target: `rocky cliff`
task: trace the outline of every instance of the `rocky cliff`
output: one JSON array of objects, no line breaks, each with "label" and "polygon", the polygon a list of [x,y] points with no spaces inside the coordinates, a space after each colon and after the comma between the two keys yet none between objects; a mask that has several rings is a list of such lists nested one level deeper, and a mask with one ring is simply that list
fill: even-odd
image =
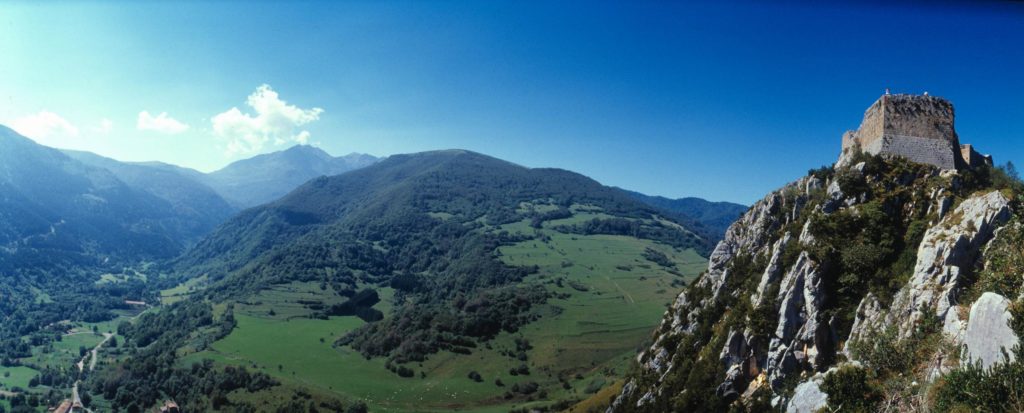
[{"label": "rocky cliff", "polygon": [[710,257],[708,270],[674,300],[651,344],[637,356],[637,365],[607,412],[653,411],[772,411],[813,412],[823,408],[857,411],[947,410],[1004,403],[989,410],[1008,410],[1014,394],[1024,394],[1024,369],[1016,360],[1017,337],[1023,329],[1013,327],[1013,313],[1020,307],[1024,249],[1019,213],[1020,182],[997,168],[985,167],[955,171],[895,158],[859,154],[842,167],[819,169],[767,195],[731,226]]}]

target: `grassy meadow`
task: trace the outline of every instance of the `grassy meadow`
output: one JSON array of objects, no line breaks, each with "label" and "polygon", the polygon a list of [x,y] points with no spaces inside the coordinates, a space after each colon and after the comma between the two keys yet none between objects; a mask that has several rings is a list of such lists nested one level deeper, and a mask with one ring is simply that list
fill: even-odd
[{"label": "grassy meadow", "polygon": [[[186,355],[181,361],[184,366],[203,359],[260,370],[280,380],[284,390],[301,389],[305,392],[367,402],[372,411],[393,412],[467,411],[494,412],[526,407],[545,406],[561,401],[596,399],[612,390],[640,346],[649,338],[667,306],[684,284],[690,282],[706,267],[706,260],[692,250],[679,250],[656,242],[624,236],[566,234],[552,230],[553,226],[577,223],[608,215],[591,209],[575,207],[573,217],[544,223],[544,228],[531,228],[528,220],[480,230],[538,235],[533,239],[502,247],[497,252],[508,265],[537,265],[540,271],[523,281],[544,285],[554,296],[538,310],[542,317],[514,334],[504,333],[467,355],[442,352],[421,363],[407,364],[416,374],[405,379],[386,369],[384,358],[367,359],[354,350],[333,344],[341,337],[364,323],[355,317],[308,318],[312,311],[302,302],[316,300],[328,305],[345,300],[331,291],[322,291],[317,283],[294,283],[276,286],[235,304],[236,330],[203,352]],[[291,391],[234,394],[230,397],[251,401],[286,396]],[[394,291],[376,286],[382,300],[374,307],[388,316]],[[669,269],[648,260],[643,254],[650,249],[664,254],[673,264]],[[511,386],[535,382],[540,388],[529,396],[509,393]],[[526,339],[532,348],[526,351],[526,360],[520,360],[515,339]],[[187,294],[188,285],[165,293],[165,300]],[[530,374],[510,373],[525,364]],[[478,382],[468,378],[473,371],[483,379]],[[538,207],[527,203],[520,208]]]}]

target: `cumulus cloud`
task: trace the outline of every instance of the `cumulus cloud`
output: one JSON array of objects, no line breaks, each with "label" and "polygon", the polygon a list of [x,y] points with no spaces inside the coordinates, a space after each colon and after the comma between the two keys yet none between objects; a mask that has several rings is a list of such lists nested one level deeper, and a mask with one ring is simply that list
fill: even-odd
[{"label": "cumulus cloud", "polygon": [[219,137],[227,141],[227,150],[229,154],[241,154],[257,152],[270,142],[276,145],[292,142],[304,144],[309,142],[310,133],[300,127],[317,120],[324,109],[319,108],[305,109],[286,103],[268,84],[259,86],[248,98],[246,103],[254,111],[255,115],[244,113],[236,107],[214,116],[211,120],[214,133]]},{"label": "cumulus cloud", "polygon": [[23,135],[38,141],[49,141],[78,136],[79,132],[78,128],[65,119],[55,113],[43,110],[36,114],[26,116],[15,120],[10,123],[11,128]]},{"label": "cumulus cloud", "polygon": [[182,133],[189,129],[188,125],[175,119],[170,117],[165,111],[156,116],[151,115],[148,111],[143,111],[139,113],[137,121],[137,129],[145,131],[154,131],[158,133],[172,135]]},{"label": "cumulus cloud", "polygon": [[92,129],[97,133],[101,135],[108,135],[113,129],[113,123],[110,119],[104,118]]},{"label": "cumulus cloud", "polygon": [[19,133],[43,145],[62,148],[71,148],[81,146],[82,142],[79,138],[79,129],[72,123],[53,112],[44,110],[37,113],[12,120],[6,124]]}]

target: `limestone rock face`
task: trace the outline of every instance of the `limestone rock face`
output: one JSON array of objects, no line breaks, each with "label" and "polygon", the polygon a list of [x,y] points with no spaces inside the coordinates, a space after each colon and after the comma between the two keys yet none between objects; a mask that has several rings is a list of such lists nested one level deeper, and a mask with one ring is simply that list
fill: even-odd
[{"label": "limestone rock face", "polygon": [[1008,310],[1010,300],[996,293],[986,292],[972,305],[964,337],[965,350],[963,359],[973,362],[979,362],[983,368],[988,368],[997,363],[1014,360],[1013,348],[1019,343],[1018,338],[1009,325],[1012,318]]},{"label": "limestone rock face", "polygon": [[820,349],[831,344],[832,335],[828,323],[823,321],[821,312],[825,297],[817,264],[811,260],[807,252],[802,252],[793,266],[787,273],[781,282],[779,296],[780,303],[777,328],[769,344],[765,371],[769,374],[770,384],[774,387],[779,387],[787,375],[805,366],[815,367]]},{"label": "limestone rock face", "polygon": [[[810,175],[767,195],[731,226],[710,257],[707,272],[672,303],[654,337],[654,343],[638,356],[640,379],[629,381],[610,411],[626,402],[642,411],[653,411],[678,403],[692,406],[696,394],[685,385],[680,391],[681,370],[695,364],[678,362],[681,350],[692,360],[713,361],[724,380],[699,390],[714,395],[715,402],[727,404],[769,391],[775,407],[794,412],[817,411],[828,403],[820,387],[824,376],[844,358],[858,364],[849,348],[840,348],[840,343],[870,342],[887,329],[895,329],[897,340],[907,340],[923,321],[940,323],[942,334],[954,346],[939,346],[922,371],[905,372],[920,380],[932,380],[958,367],[952,348],[967,347],[960,360],[978,360],[987,366],[1004,360],[1001,348],[1012,348],[1018,341],[1007,325],[1006,303],[987,295],[972,307],[970,323],[958,309],[958,295],[983,267],[981,257],[987,257],[986,247],[1011,217],[1010,202],[1001,191],[966,191],[959,171],[928,168],[881,169],[877,164],[860,163],[836,172],[859,179],[857,194],[845,194],[835,176],[826,180]],[[889,287],[873,284],[851,303],[837,284],[857,275],[835,271],[849,249],[817,223],[841,223],[865,211],[888,214],[894,223],[928,223],[923,232],[905,233],[923,239],[918,245],[901,246],[900,258],[917,251],[913,269],[905,283],[883,292],[875,289]],[[786,386],[795,377],[808,377],[789,398]],[[852,325],[843,317],[854,311]],[[861,209],[870,201],[873,209]]]},{"label": "limestone rock face", "polygon": [[809,380],[798,385],[795,390],[792,398],[786,409],[786,413],[816,413],[827,406],[827,394],[821,391],[818,380]]},{"label": "limestone rock face", "polygon": [[884,319],[885,315],[882,311],[880,303],[874,294],[868,293],[859,304],[856,313],[854,321],[844,352],[849,359],[853,357],[849,349],[849,343],[856,342],[862,340],[868,339],[872,333],[884,327],[881,323]]},{"label": "limestone rock face", "polygon": [[[663,334],[659,334],[652,345],[636,357],[646,373],[663,378],[673,369],[671,352],[665,348],[664,337],[675,334],[692,334],[696,326],[696,322],[703,308],[723,293],[723,289],[729,277],[728,266],[739,253],[754,255],[765,254],[775,248],[780,255],[785,243],[772,242],[771,236],[780,227],[787,224],[804,205],[804,201],[787,201],[786,193],[797,192],[805,200],[810,192],[822,185],[815,177],[804,177],[771,193],[756,203],[728,229],[724,238],[711,253],[707,271],[696,284],[709,289],[713,294],[700,302],[692,302],[685,292],[680,293],[671,306],[660,330],[668,330]],[[635,383],[628,396],[624,392],[619,398],[627,398],[634,394],[642,394],[638,402],[650,402],[657,392],[650,389],[637,389]],[[731,365],[744,361],[749,354],[725,351],[723,355]],[[747,380],[746,373],[737,373],[735,379],[742,381]],[[747,340],[745,332],[737,332],[736,340]],[[772,270],[767,277],[778,277]]]},{"label": "limestone rock face", "polygon": [[983,246],[991,239],[995,230],[1010,218],[1009,200],[998,191],[993,191],[986,194],[974,196],[966,200],[937,224],[927,230],[919,247],[914,272],[910,280],[898,293],[886,321],[898,325],[901,339],[910,336],[915,324],[929,314],[944,320],[947,312],[956,304],[957,292],[962,280],[963,272],[973,267]]},{"label": "limestone rock face", "polygon": [[701,285],[710,285],[713,293],[711,297],[716,299],[728,277],[727,267],[740,251],[751,252],[760,252],[768,241],[769,235],[777,228],[787,222],[779,218],[780,212],[787,208],[784,195],[786,190],[806,187],[806,177],[770,194],[753,205],[750,210],[728,229],[723,240],[719,242],[709,258],[709,264],[707,273],[700,281]]},{"label": "limestone rock face", "polygon": [[773,245],[772,250],[771,257],[768,264],[763,273],[756,290],[751,299],[753,306],[757,307],[760,303],[770,284],[774,284],[782,274],[781,262],[782,254],[792,237],[787,233]]},{"label": "limestone rock face", "polygon": [[636,388],[636,384],[635,380],[631,380],[624,385],[621,393],[624,397],[621,396],[616,398],[606,410],[606,413],[612,413],[616,411],[621,408],[626,398],[630,396],[635,392]]}]

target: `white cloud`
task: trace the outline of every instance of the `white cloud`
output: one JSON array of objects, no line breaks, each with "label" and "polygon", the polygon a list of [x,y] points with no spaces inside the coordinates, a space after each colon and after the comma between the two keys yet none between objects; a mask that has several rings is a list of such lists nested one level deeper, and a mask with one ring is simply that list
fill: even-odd
[{"label": "white cloud", "polygon": [[168,116],[165,111],[154,117],[147,111],[143,111],[139,113],[137,123],[137,130],[147,130],[154,131],[158,133],[172,135],[182,133],[189,129],[188,125]]},{"label": "white cloud", "polygon": [[248,97],[247,104],[256,112],[255,116],[244,113],[236,107],[214,116],[211,120],[215,134],[227,141],[227,150],[229,154],[241,154],[260,151],[271,140],[275,146],[289,142],[308,143],[310,134],[307,130],[300,130],[301,126],[317,120],[324,109],[319,108],[303,109],[281,100],[278,93],[265,84],[257,88],[255,92]]},{"label": "white cloud", "polygon": [[113,123],[110,119],[104,118],[99,122],[100,123],[93,128],[93,132],[94,131],[101,135],[108,135],[113,129]]},{"label": "white cloud", "polygon": [[62,147],[67,147],[76,140],[79,134],[79,129],[65,119],[55,113],[43,110],[36,114],[30,115],[14,120],[10,122],[10,127],[22,135],[31,138],[37,142],[44,145]]}]

